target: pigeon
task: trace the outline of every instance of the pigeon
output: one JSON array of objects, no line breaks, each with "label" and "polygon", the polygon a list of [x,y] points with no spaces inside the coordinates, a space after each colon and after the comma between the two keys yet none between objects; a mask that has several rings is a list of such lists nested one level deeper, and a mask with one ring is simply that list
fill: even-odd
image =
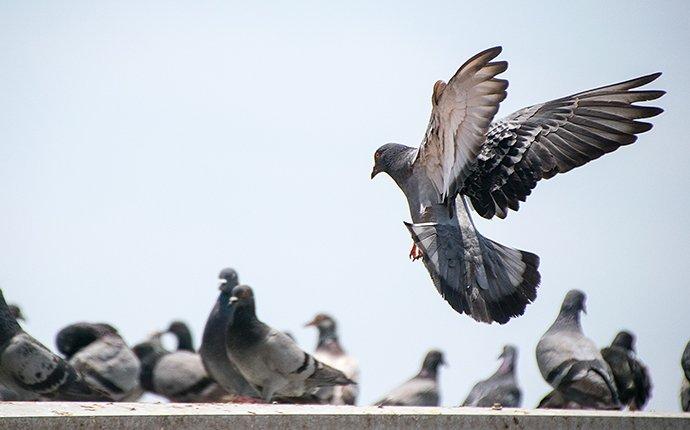
[{"label": "pigeon", "polygon": [[690,412],[690,342],[688,342],[683,353],[681,361],[681,365],[684,372],[681,391],[681,402],[682,410],[686,412]]},{"label": "pigeon", "polygon": [[80,322],[72,324],[59,331],[56,337],[56,343],[58,351],[63,354],[68,361],[83,377],[89,384],[108,394],[111,399],[118,401],[136,401],[143,393],[139,385],[140,367],[139,360],[115,329],[108,324]]},{"label": "pigeon", "polygon": [[445,364],[442,352],[437,350],[430,350],[425,357],[421,369],[418,374],[392,391],[382,399],[374,403],[377,406],[439,406],[440,402],[440,398],[438,380],[438,367]]},{"label": "pigeon", "polygon": [[[16,392],[8,387],[0,384],[0,401],[13,401],[32,400],[32,398],[24,398],[21,394]],[[8,306],[11,316],[15,318],[15,320],[20,321],[25,321],[26,319],[23,314],[19,306],[14,304],[8,304]]]},{"label": "pigeon", "polygon": [[171,323],[168,328],[166,332],[174,335],[177,341],[177,351],[186,351],[195,352],[192,335],[190,330],[186,323],[176,320]]},{"label": "pigeon", "polygon": [[244,284],[234,287],[229,301],[235,309],[233,317],[227,329],[227,351],[230,358],[248,382],[258,391],[265,402],[271,402],[275,396],[286,397],[301,397],[314,393],[317,388],[339,385],[347,385],[355,383],[341,372],[321,362],[299,348],[297,344],[282,332],[270,327],[258,319],[255,312],[255,301],[252,289]]},{"label": "pigeon", "polygon": [[153,333],[149,339],[134,346],[133,350],[141,362],[140,384],[147,391],[163,396],[173,402],[187,402],[191,403],[220,401],[226,393],[206,372],[199,354],[184,350],[171,352],[165,349],[161,339],[163,332]]},{"label": "pigeon", "polygon": [[249,384],[228,356],[226,345],[226,336],[227,328],[233,316],[234,310],[230,303],[232,289],[239,284],[238,276],[235,270],[230,268],[224,268],[219,275],[220,283],[219,288],[220,292],[215,304],[208,318],[204,329],[201,346],[199,352],[206,370],[211,377],[231,395],[257,398],[261,395]]},{"label": "pigeon", "polygon": [[469,315],[477,321],[504,324],[511,318],[523,314],[527,305],[535,300],[540,280],[538,255],[506,246],[486,238],[477,231],[470,215],[468,201],[480,216],[505,218],[509,209],[518,210],[519,202],[525,200],[540,179],[547,179],[570,170],[635,141],[638,134],[650,130],[652,124],[636,120],[661,114],[662,109],[633,103],[660,98],[665,92],[636,89],[660,77],[658,73],[579,93],[519,110],[503,119],[492,122],[501,102],[506,96],[507,81],[496,77],[507,69],[507,62],[493,60],[503,51],[499,46],[479,53],[467,61],[448,82],[439,81],[433,86],[431,119],[419,149],[391,142],[376,149],[371,179],[381,172],[387,173],[402,190],[408,202],[412,223],[405,223],[414,241],[410,255],[413,260],[421,258],[437,290],[455,311]]},{"label": "pigeon", "polygon": [[566,295],[556,320],[538,342],[536,350],[537,364],[544,379],[567,400],[576,402],[584,408],[593,409],[620,409],[618,395],[612,373],[594,342],[584,335],[580,323],[580,312],[586,312],[585,304],[586,296],[581,290],[571,290]]},{"label": "pigeon", "polygon": [[517,350],[515,346],[509,345],[505,345],[499,358],[502,358],[502,363],[496,372],[487,379],[476,383],[465,400],[462,406],[484,407],[492,407],[498,404],[504,407],[519,407],[521,403],[521,391],[517,384],[515,375],[515,371],[517,356]]},{"label": "pigeon", "polygon": [[[359,382],[359,366],[357,360],[345,352],[340,343],[337,331],[337,325],[334,319],[329,315],[321,313],[315,316],[305,327],[312,326],[318,328],[318,340],[314,356],[318,360],[332,367],[341,371],[352,381]],[[346,385],[348,386],[325,387],[318,390],[316,396],[322,399],[323,403],[339,405],[355,405],[359,389],[357,385]]]},{"label": "pigeon", "polygon": [[107,401],[111,400],[106,394],[89,385],[75,369],[70,364],[47,348],[27,333],[21,328],[12,314],[0,289],[0,384],[17,394],[22,400],[29,400],[46,399],[64,401]]},{"label": "pigeon", "polygon": [[14,304],[8,304],[8,307],[10,311],[10,313],[15,319],[16,320],[26,321],[26,319],[22,312],[21,308],[18,305]]},{"label": "pigeon", "polygon": [[650,398],[652,386],[649,374],[646,367],[636,356],[634,344],[636,339],[633,334],[627,331],[621,331],[616,336],[610,346],[602,349],[601,354],[609,366],[613,374],[620,401],[623,406],[628,406],[630,410],[641,410]]}]

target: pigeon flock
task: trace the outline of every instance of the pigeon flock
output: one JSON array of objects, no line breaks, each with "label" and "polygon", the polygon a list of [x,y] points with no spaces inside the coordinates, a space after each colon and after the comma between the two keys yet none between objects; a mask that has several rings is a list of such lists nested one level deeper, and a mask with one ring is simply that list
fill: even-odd
[{"label": "pigeon flock", "polygon": [[[579,93],[522,109],[503,119],[494,121],[500,103],[506,97],[507,81],[496,77],[507,69],[507,61],[494,61],[501,51],[500,46],[483,51],[466,62],[447,83],[439,80],[433,87],[431,119],[419,149],[389,142],[376,150],[371,178],[386,172],[402,190],[408,202],[412,223],[405,223],[414,243],[409,257],[422,260],[437,290],[456,312],[467,314],[479,322],[503,324],[524,313],[526,306],[535,300],[541,279],[538,255],[504,246],[479,234],[470,216],[470,207],[484,218],[505,218],[510,210],[516,211],[539,181],[563,173],[637,140],[637,135],[652,129],[652,124],[640,120],[661,114],[662,108],[634,104],[660,98],[664,91],[638,89],[661,76],[657,73]],[[359,364],[342,346],[335,318],[321,312],[304,326],[316,329],[316,349],[311,353],[303,350],[291,335],[267,325],[256,316],[257,300],[251,287],[240,283],[236,270],[227,267],[219,273],[219,294],[209,313],[198,350],[194,346],[192,333],[183,321],[175,321],[131,348],[111,323],[76,322],[58,331],[55,342],[59,356],[25,332],[18,321],[25,319],[18,306],[8,304],[0,290],[0,401],[138,401],[147,391],[175,402],[276,403],[356,405],[359,392]],[[555,319],[537,343],[535,358],[542,376],[552,389],[538,404],[538,408],[642,410],[650,398],[653,387],[647,369],[635,352],[635,335],[621,330],[609,346],[600,349],[582,330],[580,319],[586,308],[586,294],[580,290],[569,290]],[[523,396],[516,377],[518,349],[508,344],[502,350],[497,371],[473,386],[460,407],[521,407]],[[380,398],[375,406],[440,406],[439,371],[446,364],[443,351],[433,349],[424,356],[418,373]],[[680,400],[684,411],[690,411],[690,341],[680,359],[683,378]],[[176,350],[168,350],[161,341],[166,333],[176,339]]]}]

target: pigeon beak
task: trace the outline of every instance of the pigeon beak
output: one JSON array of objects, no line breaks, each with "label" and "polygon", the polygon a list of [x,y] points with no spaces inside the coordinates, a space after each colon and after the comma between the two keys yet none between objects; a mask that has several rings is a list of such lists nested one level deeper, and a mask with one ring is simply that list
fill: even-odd
[{"label": "pigeon beak", "polygon": [[311,321],[307,323],[305,323],[303,327],[309,327],[316,326],[316,324],[314,320]]},{"label": "pigeon beak", "polygon": [[587,309],[585,305],[583,303],[582,310],[584,314],[587,314]]},{"label": "pigeon beak", "polygon": [[381,171],[376,167],[378,166],[374,166],[374,167],[371,174],[371,179],[375,179],[373,178]]},{"label": "pigeon beak", "polygon": [[239,302],[239,298],[235,296],[231,296],[233,297],[230,297],[229,302],[231,305],[237,302],[238,300]]}]

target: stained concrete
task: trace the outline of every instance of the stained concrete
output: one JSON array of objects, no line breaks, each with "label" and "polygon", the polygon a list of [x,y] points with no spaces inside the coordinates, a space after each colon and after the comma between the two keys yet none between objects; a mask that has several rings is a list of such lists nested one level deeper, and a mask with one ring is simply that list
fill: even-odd
[{"label": "stained concrete", "polygon": [[90,429],[202,429],[206,430],[277,429],[414,429],[418,428],[431,429],[579,429],[588,430],[637,429],[690,429],[690,414],[635,412],[564,411],[546,410],[508,409],[497,410],[474,408],[422,408],[274,405],[216,404],[95,403],[28,402],[0,402],[0,429],[7,430],[53,429],[57,430]]}]

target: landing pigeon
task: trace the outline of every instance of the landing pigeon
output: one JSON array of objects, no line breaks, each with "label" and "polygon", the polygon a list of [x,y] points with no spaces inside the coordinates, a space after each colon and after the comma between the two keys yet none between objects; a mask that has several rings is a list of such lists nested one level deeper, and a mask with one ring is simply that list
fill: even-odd
[{"label": "landing pigeon", "polygon": [[[304,326],[315,326],[318,330],[318,338],[317,345],[314,355],[316,359],[332,367],[341,371],[350,379],[359,383],[359,366],[357,360],[345,352],[340,343],[335,320],[329,315],[321,313],[316,315],[313,320]],[[357,385],[346,385],[348,386],[325,387],[318,390],[316,396],[323,400],[323,403],[341,405],[355,405],[359,389]]]},{"label": "landing pigeon", "polygon": [[177,341],[177,351],[186,351],[195,352],[191,331],[187,324],[182,321],[175,320],[171,323],[168,328],[166,332],[174,335]]},{"label": "landing pigeon", "polygon": [[690,412],[690,342],[688,342],[682,355],[681,364],[684,374],[681,391],[681,404],[683,411]]},{"label": "landing pigeon", "polygon": [[594,342],[584,335],[580,323],[580,312],[586,312],[585,304],[586,298],[585,294],[578,290],[571,290],[566,295],[556,320],[541,338],[537,345],[536,352],[537,364],[544,379],[567,400],[572,400],[585,408],[598,409],[620,409],[617,392],[611,371]]},{"label": "landing pigeon", "polygon": [[137,357],[114,328],[107,324],[101,324],[81,322],[72,324],[59,331],[56,338],[57,350],[62,353],[68,361],[84,378],[91,385],[108,394],[111,399],[118,401],[136,401],[143,393],[139,385],[140,363]]},{"label": "landing pigeon", "polygon": [[155,333],[147,341],[137,344],[132,348],[141,362],[141,372],[140,383],[145,390],[163,396],[174,402],[212,402],[222,400],[225,392],[207,373],[198,354],[188,351],[178,351],[170,352],[163,347],[161,340],[162,333]]},{"label": "landing pigeon", "polygon": [[527,304],[535,300],[540,279],[538,257],[534,254],[504,246],[481,235],[471,220],[467,199],[480,216],[505,218],[509,209],[516,210],[539,181],[568,171],[635,141],[638,134],[650,130],[652,124],[636,120],[658,115],[663,109],[633,104],[659,98],[664,91],[643,91],[635,89],[656,80],[658,73],[579,93],[522,109],[501,120],[492,122],[501,102],[506,96],[507,81],[495,77],[507,69],[507,61],[492,61],[501,53],[502,47],[495,47],[477,54],[466,62],[447,83],[439,80],[433,87],[431,119],[419,149],[395,143],[385,144],[375,151],[372,178],[381,172],[387,173],[402,190],[408,201],[412,223],[405,223],[414,241],[410,257],[414,260],[421,258],[439,292],[454,310],[486,323],[506,323],[509,319],[523,314]]},{"label": "landing pigeon", "polygon": [[44,398],[53,400],[72,401],[110,401],[109,397],[88,384],[72,366],[40,343],[21,328],[12,314],[0,289],[0,383],[19,395],[24,400]]},{"label": "landing pigeon", "polygon": [[623,406],[628,406],[630,410],[641,410],[650,398],[652,386],[649,374],[645,365],[636,356],[634,342],[635,344],[635,338],[633,334],[627,331],[621,331],[616,335],[610,347],[606,347],[601,350],[602,356],[609,366],[613,374],[620,401]]},{"label": "landing pigeon", "polygon": [[229,358],[227,353],[226,340],[227,327],[232,319],[234,308],[230,303],[230,299],[233,288],[239,284],[238,273],[232,268],[225,268],[219,273],[220,283],[219,288],[220,292],[215,304],[208,318],[204,329],[201,346],[199,352],[205,368],[211,377],[231,395],[246,397],[260,397],[259,393],[249,384]]},{"label": "landing pigeon", "polygon": [[515,370],[517,358],[517,350],[515,346],[509,345],[505,345],[499,358],[503,361],[495,373],[487,379],[479,382],[475,384],[462,406],[487,407],[491,407],[498,404],[504,407],[519,407],[521,403],[521,391],[516,381]]},{"label": "landing pigeon", "polygon": [[445,364],[442,352],[437,350],[430,350],[425,357],[421,369],[418,374],[392,391],[382,399],[376,402],[375,405],[380,406],[439,406],[440,402],[439,386],[438,381],[438,367]]},{"label": "landing pigeon", "polygon": [[230,301],[235,309],[233,317],[227,332],[227,354],[248,382],[260,393],[264,401],[271,402],[274,396],[291,397],[301,397],[313,393],[317,388],[338,385],[346,385],[354,383],[340,371],[324,364],[299,348],[296,343],[283,333],[268,326],[257,318],[255,310],[255,301],[252,289],[244,284],[234,287]]}]

